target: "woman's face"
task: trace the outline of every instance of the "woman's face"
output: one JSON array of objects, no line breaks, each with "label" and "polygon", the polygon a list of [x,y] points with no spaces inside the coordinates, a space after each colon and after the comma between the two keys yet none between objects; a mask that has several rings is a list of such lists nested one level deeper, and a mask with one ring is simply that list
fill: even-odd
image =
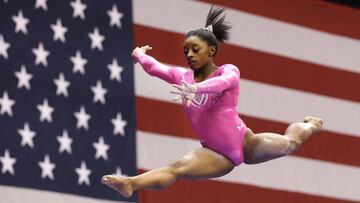
[{"label": "woman's face", "polygon": [[185,40],[183,48],[185,57],[188,63],[190,68],[193,70],[198,70],[205,66],[206,65],[211,61],[212,61],[212,57],[214,50],[214,46],[209,46],[208,43],[197,36],[191,36],[186,39]]}]

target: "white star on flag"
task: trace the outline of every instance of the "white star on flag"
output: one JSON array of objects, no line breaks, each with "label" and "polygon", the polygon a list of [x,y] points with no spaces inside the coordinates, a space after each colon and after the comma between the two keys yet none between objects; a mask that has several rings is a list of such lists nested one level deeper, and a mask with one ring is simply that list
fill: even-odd
[{"label": "white star on flag", "polygon": [[68,135],[68,134],[67,130],[63,130],[62,136],[57,136],[56,138],[60,145],[59,148],[59,153],[62,153],[66,151],[69,155],[70,154],[72,153],[71,146],[71,145],[73,141]]},{"label": "white star on flag", "polygon": [[82,160],[80,168],[76,168],[75,170],[79,177],[78,178],[78,184],[80,185],[84,183],[87,185],[90,185],[89,175],[91,174],[91,170],[87,168],[86,163],[87,162],[83,161]]},{"label": "white star on flag", "polygon": [[90,115],[86,113],[84,106],[81,106],[80,110],[79,112],[75,112],[74,114],[77,119],[77,127],[78,129],[82,127],[83,128],[86,130],[88,130],[89,129],[88,122],[91,117]]},{"label": "white star on flag", "polygon": [[12,110],[12,106],[16,103],[15,100],[10,99],[7,92],[5,91],[2,98],[0,98],[0,107],[1,105],[0,114],[2,115],[6,113],[10,116],[12,116],[13,115]]},{"label": "white star on flag", "polygon": [[44,66],[46,67],[48,65],[47,62],[47,58],[50,53],[49,51],[45,50],[42,42],[40,42],[38,46],[38,48],[33,48],[32,51],[35,55],[36,57],[35,61],[35,65],[39,65],[40,63]]},{"label": "white star on flag", "polygon": [[59,40],[64,43],[65,41],[66,43],[65,34],[68,30],[67,28],[62,25],[61,19],[57,19],[56,24],[51,24],[51,26],[50,26],[54,33],[53,38],[54,41]]},{"label": "white star on flag", "polygon": [[38,163],[42,170],[41,178],[44,179],[47,177],[52,180],[54,180],[54,178],[53,171],[56,166],[54,163],[51,163],[50,158],[48,154],[46,154],[44,158],[44,161],[40,162],[38,162]]},{"label": "white star on flag", "polygon": [[127,124],[127,121],[123,120],[122,121],[122,117],[121,113],[117,113],[117,117],[112,119],[111,120],[112,124],[114,125],[114,129],[113,131],[114,135],[119,134],[122,136],[125,136],[125,131],[124,129]]},{"label": "white star on flag", "polygon": [[106,89],[102,87],[102,84],[100,80],[98,80],[96,86],[91,86],[91,89],[94,94],[93,101],[95,103],[99,101],[100,103],[105,104],[105,95],[107,92],[107,90]]},{"label": "white star on flag", "polygon": [[59,77],[58,79],[54,79],[53,81],[55,84],[57,88],[56,93],[56,95],[61,95],[61,94],[65,96],[66,97],[68,97],[68,92],[67,88],[69,87],[70,83],[70,82],[65,80],[64,75],[62,72],[60,74],[59,72]]},{"label": "white star on flag", "polygon": [[35,8],[37,9],[41,8],[46,11],[47,11],[47,3],[46,5],[47,0],[36,0],[35,4]]},{"label": "white star on flag", "polygon": [[29,124],[26,122],[23,129],[18,129],[18,133],[20,134],[22,138],[21,145],[22,146],[28,145],[31,148],[35,147],[34,146],[33,139],[36,134],[35,132],[30,130]]},{"label": "white star on flag", "polygon": [[20,9],[17,16],[12,16],[12,19],[15,23],[15,31],[16,33],[20,31],[24,33],[25,34],[27,34],[28,33],[27,28],[28,27],[26,27],[29,22],[29,19],[25,18],[23,15],[22,11]]},{"label": "white star on flag", "polygon": [[85,19],[85,15],[84,12],[87,7],[87,5],[82,3],[81,0],[76,0],[72,2],[70,2],[70,4],[73,9],[73,17],[75,18],[79,16],[80,18],[84,20]]},{"label": "white star on flag", "polygon": [[9,172],[12,175],[16,174],[15,173],[13,165],[17,162],[17,160],[16,158],[12,158],[10,155],[10,153],[8,149],[5,149],[4,156],[0,156],[0,161],[2,164],[2,174],[7,173],[5,172]]},{"label": "white star on flag", "polygon": [[107,154],[107,150],[111,147],[109,145],[105,144],[104,140],[102,136],[100,136],[98,142],[94,142],[93,145],[93,146],[96,150],[95,159],[99,159],[101,157],[105,160],[109,159],[108,158]]},{"label": "white star on flag", "polygon": [[6,42],[3,37],[3,35],[0,35],[0,56],[3,56],[6,60],[8,57],[7,49],[10,47],[10,43]]},{"label": "white star on flag", "polygon": [[103,50],[102,41],[105,40],[105,37],[99,33],[99,31],[97,27],[95,27],[93,33],[89,33],[88,35],[91,40],[91,49],[95,49],[96,48],[101,51]]},{"label": "white star on flag", "polygon": [[53,107],[49,106],[48,102],[49,101],[45,98],[42,105],[37,105],[37,109],[39,110],[41,115],[40,114],[40,119],[39,119],[41,122],[45,120],[49,122],[50,123],[52,122],[52,118],[51,114],[53,113],[54,109]]},{"label": "white star on flag", "polygon": [[115,5],[113,5],[112,10],[108,10],[107,13],[109,15],[110,19],[110,26],[115,26],[119,28],[123,27],[122,26],[121,21],[120,21],[123,16],[123,14],[119,12],[117,6]]},{"label": "white star on flag", "polygon": [[27,73],[25,65],[22,65],[20,71],[16,71],[15,74],[15,75],[18,79],[18,86],[16,86],[20,89],[21,87],[25,87],[28,90],[32,89],[31,88],[30,84],[30,80],[33,78],[32,74]]},{"label": "white star on flag", "polygon": [[81,74],[85,74],[85,69],[84,67],[87,63],[87,59],[83,58],[82,59],[81,53],[80,51],[76,51],[76,53],[75,57],[73,56],[70,57],[71,62],[72,60],[73,66],[73,73],[80,72]]},{"label": "white star on flag", "polygon": [[120,75],[123,70],[123,67],[118,65],[118,63],[117,59],[114,58],[112,62],[112,64],[108,64],[107,66],[110,71],[110,80],[116,80],[120,82],[121,80],[121,75]]}]

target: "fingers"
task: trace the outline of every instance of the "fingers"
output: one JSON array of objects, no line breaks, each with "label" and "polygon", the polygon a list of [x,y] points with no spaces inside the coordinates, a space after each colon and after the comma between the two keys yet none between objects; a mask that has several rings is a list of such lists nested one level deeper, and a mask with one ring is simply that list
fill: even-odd
[{"label": "fingers", "polygon": [[190,85],[190,84],[183,80],[181,82],[185,87],[189,87]]},{"label": "fingers", "polygon": [[175,101],[181,99],[181,95],[182,96],[186,99],[186,105],[188,108],[191,104],[193,99],[194,99],[196,90],[196,86],[192,84],[190,84],[185,81],[181,81],[181,83],[182,85],[175,84],[171,85],[176,89],[174,90],[170,90],[170,92],[177,95],[173,100]]},{"label": "fingers", "polygon": [[181,99],[181,95],[177,95],[174,99],[173,97],[173,101],[180,101]]},{"label": "fingers", "polygon": [[184,88],[185,89],[189,92],[194,92],[192,91],[193,87],[192,89],[192,84],[187,83],[186,81],[182,81],[182,84]]},{"label": "fingers", "polygon": [[172,86],[177,89],[183,92],[184,93],[195,93],[196,91],[196,87],[194,85],[185,83],[182,83],[182,85],[173,84]]},{"label": "fingers", "polygon": [[136,51],[141,51],[142,53],[146,53],[146,51],[150,50],[153,48],[148,45],[145,46],[143,46],[139,48],[138,46],[133,50],[132,55],[134,55],[134,53],[138,52]]},{"label": "fingers", "polygon": [[170,90],[171,93],[174,94],[180,95],[183,94],[181,91],[175,90]]},{"label": "fingers", "polygon": [[180,95],[178,96],[183,96],[187,99],[193,100],[192,99],[195,97],[191,94],[193,93],[188,94],[181,92],[171,90],[170,92],[173,94]]},{"label": "fingers", "polygon": [[181,91],[185,91],[185,90],[184,86],[175,84],[172,85],[172,86],[177,89]]},{"label": "fingers", "polygon": [[171,90],[170,92],[177,95],[175,96],[177,97],[173,98],[173,101],[180,101],[183,95],[184,99],[185,97],[186,102],[186,106],[189,107],[194,97],[194,95],[192,93],[188,94],[178,90]]},{"label": "fingers", "polygon": [[186,101],[186,106],[189,107],[190,107],[191,103],[191,100],[189,99],[187,100]]},{"label": "fingers", "polygon": [[187,95],[179,94],[174,98],[173,97],[173,101],[179,101],[181,100],[181,96],[184,96],[186,100],[186,106],[189,107],[191,105],[193,98],[191,95]]},{"label": "fingers", "polygon": [[172,90],[170,90],[171,93],[176,94],[183,94],[185,89],[184,88],[183,86],[175,84],[172,84],[172,87],[176,89]]},{"label": "fingers", "polygon": [[182,86],[184,90],[185,91],[191,93],[196,93],[197,89],[196,82],[195,84],[191,84],[183,80],[181,81],[182,85]]},{"label": "fingers", "polygon": [[173,101],[177,101],[181,100],[181,95],[182,97],[183,93],[181,90],[175,89],[176,90],[171,90],[169,91],[173,94],[176,94],[176,97],[173,98]]},{"label": "fingers", "polygon": [[153,48],[148,45],[147,45],[140,48],[144,50],[144,51],[151,50]]},{"label": "fingers", "polygon": [[187,100],[192,100],[193,98],[193,96],[189,94],[188,95],[184,95]]},{"label": "fingers", "polygon": [[151,50],[153,48],[148,45],[146,45],[145,48],[147,50]]}]

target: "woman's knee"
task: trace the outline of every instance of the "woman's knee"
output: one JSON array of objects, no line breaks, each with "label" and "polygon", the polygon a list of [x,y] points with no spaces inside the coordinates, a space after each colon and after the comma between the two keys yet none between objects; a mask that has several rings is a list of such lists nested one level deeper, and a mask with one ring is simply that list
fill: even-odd
[{"label": "woman's knee", "polygon": [[291,137],[287,137],[288,143],[284,153],[286,155],[290,154],[298,150],[300,147],[302,143],[301,141],[295,138]]},{"label": "woman's knee", "polygon": [[311,129],[306,126],[308,124],[304,123],[294,123],[290,125],[286,131],[285,136],[286,137],[288,138],[289,148],[289,153],[293,152],[299,149],[300,147],[303,143],[311,134]]}]

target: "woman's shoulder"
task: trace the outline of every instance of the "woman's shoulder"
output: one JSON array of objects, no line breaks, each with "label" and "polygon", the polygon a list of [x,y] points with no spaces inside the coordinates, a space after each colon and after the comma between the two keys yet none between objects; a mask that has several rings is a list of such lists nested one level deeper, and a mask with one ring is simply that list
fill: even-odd
[{"label": "woman's shoulder", "polygon": [[240,73],[240,69],[236,66],[232,64],[224,64],[219,67],[220,68],[224,70],[230,70],[234,71],[238,73]]}]

